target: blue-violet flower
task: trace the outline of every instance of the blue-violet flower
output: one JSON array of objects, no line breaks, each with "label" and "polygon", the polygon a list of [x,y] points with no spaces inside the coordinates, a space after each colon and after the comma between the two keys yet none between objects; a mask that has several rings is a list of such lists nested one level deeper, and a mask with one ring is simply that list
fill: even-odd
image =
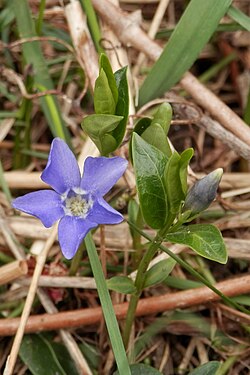
[{"label": "blue-violet flower", "polygon": [[32,215],[40,219],[45,227],[51,227],[56,221],[60,219],[58,230],[58,238],[63,255],[70,260],[75,254],[80,244],[88,232],[100,224],[115,224],[119,223],[123,220],[123,216],[106,202],[103,197],[123,174],[127,166],[127,162],[124,158],[116,157],[109,158],[103,157],[88,157],[84,164],[84,172],[82,177],[76,160],[72,152],[64,141],[59,138],[55,138],[52,143],[47,165],[41,176],[42,180],[51,186],[55,190],[42,190],[26,194],[13,200],[13,207]]}]

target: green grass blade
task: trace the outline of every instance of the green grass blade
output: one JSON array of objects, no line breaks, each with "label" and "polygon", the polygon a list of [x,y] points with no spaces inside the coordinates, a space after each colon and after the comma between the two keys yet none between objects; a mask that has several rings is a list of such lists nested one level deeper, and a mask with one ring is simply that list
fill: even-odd
[{"label": "green grass blade", "polygon": [[227,13],[230,17],[245,29],[248,31],[250,31],[250,17],[245,14],[239,10],[239,9],[232,6],[230,6]]},{"label": "green grass blade", "polygon": [[220,20],[227,11],[232,1],[233,0],[208,0],[204,1],[196,0],[192,0],[189,4],[177,25],[166,46],[162,54],[152,69],[141,88],[139,99],[139,107],[151,100],[161,95],[179,81],[182,76],[192,65],[202,49],[215,31]]},{"label": "green grass blade", "polygon": [[89,259],[94,277],[96,282],[98,292],[102,307],[103,313],[107,327],[114,354],[119,372],[120,375],[131,375],[131,373],[127,359],[119,328],[117,320],[114,311],[111,299],[107,287],[106,282],[98,256],[96,248],[94,242],[90,233],[85,237],[85,243],[88,254]]},{"label": "green grass blade", "polygon": [[93,40],[97,51],[100,55],[103,51],[104,52],[102,47],[101,46],[100,42],[102,37],[100,29],[95,11],[92,4],[91,0],[80,0],[81,4],[85,11],[87,17],[88,23]]},{"label": "green grass blade", "polygon": [[[53,83],[49,75],[48,69],[40,45],[38,41],[24,43],[22,46],[24,58],[27,64],[32,65],[34,73],[34,85],[46,88],[46,90],[54,88]],[[53,136],[58,136],[65,140],[69,143],[69,135],[62,118],[57,100],[55,97],[50,97],[49,100],[46,96],[39,99],[44,113],[46,117]],[[21,38],[28,38],[36,36],[35,27],[27,0],[12,0],[12,8],[15,14],[19,34]]]},{"label": "green grass blade", "polygon": [[10,204],[12,200],[12,196],[10,190],[6,181],[4,177],[4,171],[1,160],[0,161],[0,186],[7,199]]}]

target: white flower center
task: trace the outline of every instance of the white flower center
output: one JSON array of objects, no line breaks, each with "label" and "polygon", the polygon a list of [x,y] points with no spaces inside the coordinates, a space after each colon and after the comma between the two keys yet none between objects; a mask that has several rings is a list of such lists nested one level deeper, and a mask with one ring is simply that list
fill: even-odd
[{"label": "white flower center", "polygon": [[66,198],[63,198],[63,203],[64,203],[63,207],[64,209],[65,215],[71,216],[75,216],[83,218],[86,218],[90,208],[92,208],[93,204],[93,201],[90,196],[86,195],[78,194],[74,191],[70,190],[67,195]]}]

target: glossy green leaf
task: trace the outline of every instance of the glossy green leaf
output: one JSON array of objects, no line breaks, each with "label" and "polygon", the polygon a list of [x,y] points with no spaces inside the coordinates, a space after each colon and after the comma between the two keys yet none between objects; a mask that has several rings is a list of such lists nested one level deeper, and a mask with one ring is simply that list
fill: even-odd
[{"label": "glossy green leaf", "polygon": [[105,71],[101,68],[100,71],[98,78],[96,79],[94,91],[94,105],[95,113],[98,114],[107,114],[114,115],[115,113],[116,103],[113,96]]},{"label": "glossy green leaf", "polygon": [[176,261],[171,258],[168,258],[161,261],[154,265],[147,271],[146,276],[144,287],[147,287],[158,284],[164,281],[168,276],[174,267],[176,263]]},{"label": "glossy green leaf", "polygon": [[189,373],[188,375],[216,375],[216,373],[220,365],[220,362],[216,361],[212,361],[207,363],[206,363],[200,366],[194,370]]},{"label": "glossy green leaf", "polygon": [[145,222],[151,227],[155,229],[159,229],[163,227],[166,220],[168,211],[167,206],[167,199],[164,184],[164,172],[167,161],[166,157],[163,153],[153,146],[144,141],[140,136],[133,132],[132,143],[132,151],[138,194],[142,212]]},{"label": "glossy green leaf", "polygon": [[125,67],[115,72],[114,76],[115,78],[118,91],[118,98],[116,106],[115,114],[119,116],[123,116],[123,118],[120,122],[118,126],[116,127],[112,133],[112,134],[116,140],[117,144],[117,148],[119,146],[123,139],[126,129],[127,122],[128,118],[129,108],[129,96],[127,78],[127,67]]},{"label": "glossy green leaf", "polygon": [[126,276],[115,276],[107,280],[107,285],[110,290],[113,290],[120,293],[128,294],[132,294],[136,292],[136,288],[132,279]]},{"label": "glossy green leaf", "polygon": [[232,1],[233,0],[208,0],[204,1],[198,0],[191,0],[176,27],[161,55],[145,80],[140,90],[139,101],[139,106],[141,106],[154,98],[158,97],[171,88],[174,84],[178,82],[186,71],[192,66],[202,49],[211,37],[218,25],[220,20],[226,13]]},{"label": "glossy green leaf", "polygon": [[185,196],[183,192],[180,177],[180,162],[181,158],[179,154],[175,151],[171,156],[166,166],[164,177],[165,184],[168,198],[168,203],[170,212],[174,215],[179,211],[181,203],[185,200]]},{"label": "glossy green leaf", "polygon": [[106,75],[110,89],[112,93],[113,98],[115,103],[116,104],[118,100],[118,92],[116,80],[111,66],[108,58],[105,54],[101,54],[100,57],[99,63],[100,67],[100,70],[103,69]]},{"label": "glossy green leaf", "polygon": [[227,262],[227,253],[225,245],[220,231],[214,226],[210,224],[195,224],[179,228],[177,232],[167,234],[166,239],[174,243],[182,244],[186,245],[192,249],[201,256],[214,261],[224,264]]},{"label": "glossy green leaf", "polygon": [[164,131],[167,136],[171,122],[173,113],[171,105],[168,103],[162,103],[157,110],[154,115],[152,120],[151,125],[156,124],[154,123],[160,124]]},{"label": "glossy green leaf", "polygon": [[66,371],[64,370],[59,361],[50,342],[44,336],[40,335],[24,335],[19,353],[19,354],[23,362],[26,364],[33,375],[52,375],[56,374],[61,375],[67,375]]},{"label": "glossy green leaf", "polygon": [[134,128],[134,133],[135,131],[138,135],[142,135],[145,130],[151,125],[152,120],[150,118],[146,117],[139,119],[136,124]]},{"label": "glossy green leaf", "polygon": [[[144,364],[132,364],[134,365],[130,365],[131,373],[133,375],[161,375],[163,374],[156,369]],[[117,370],[113,375],[121,375]]]},{"label": "glossy green leaf", "polygon": [[118,125],[123,118],[122,116],[111,115],[105,114],[100,115],[96,114],[87,116],[83,119],[82,126],[83,130],[86,132],[96,145],[102,155],[105,155],[113,151],[117,148],[117,143],[115,138],[113,137],[112,132]]},{"label": "glossy green leaf", "polygon": [[161,151],[168,157],[171,155],[171,151],[167,138],[167,136],[164,130],[160,124],[156,123],[152,124],[150,124],[150,126],[143,132],[141,136],[144,140],[157,148]]},{"label": "glossy green leaf", "polygon": [[183,193],[186,195],[188,190],[187,178],[188,172],[188,166],[191,159],[193,156],[194,152],[195,151],[191,148],[184,150],[180,156],[181,157],[180,162],[180,179]]}]

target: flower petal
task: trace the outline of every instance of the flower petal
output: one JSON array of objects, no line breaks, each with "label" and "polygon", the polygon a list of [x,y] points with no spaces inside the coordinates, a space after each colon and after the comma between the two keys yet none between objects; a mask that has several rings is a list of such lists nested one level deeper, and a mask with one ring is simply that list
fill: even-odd
[{"label": "flower petal", "polygon": [[123,174],[126,169],[128,163],[125,159],[118,157],[108,158],[104,157],[100,157],[94,158],[89,156],[85,161],[84,167],[84,171],[81,183],[81,188],[84,190],[97,195],[102,196],[106,194]]},{"label": "flower petal", "polygon": [[67,190],[74,187],[79,187],[81,178],[79,168],[75,157],[71,150],[63,140],[59,138],[55,138],[52,143],[47,165],[41,176],[41,179],[48,184],[57,192],[61,194]]},{"label": "flower petal", "polygon": [[40,190],[40,191],[29,193],[23,196],[17,198],[12,201],[12,206],[16,209],[20,210],[24,212],[32,215],[40,219],[45,227],[50,227],[59,219],[64,215],[64,209],[63,211],[60,195],[55,192],[51,190]]},{"label": "flower petal", "polygon": [[59,221],[58,234],[58,238],[62,252],[65,258],[70,259],[74,256],[77,250],[83,239],[89,231],[91,229],[97,226],[97,224],[92,222],[87,219],[80,219],[73,216],[65,216]]},{"label": "flower petal", "polygon": [[123,216],[119,212],[114,209],[102,198],[98,198],[94,203],[93,207],[92,208],[87,217],[87,219],[98,224],[117,224],[123,221]]}]

